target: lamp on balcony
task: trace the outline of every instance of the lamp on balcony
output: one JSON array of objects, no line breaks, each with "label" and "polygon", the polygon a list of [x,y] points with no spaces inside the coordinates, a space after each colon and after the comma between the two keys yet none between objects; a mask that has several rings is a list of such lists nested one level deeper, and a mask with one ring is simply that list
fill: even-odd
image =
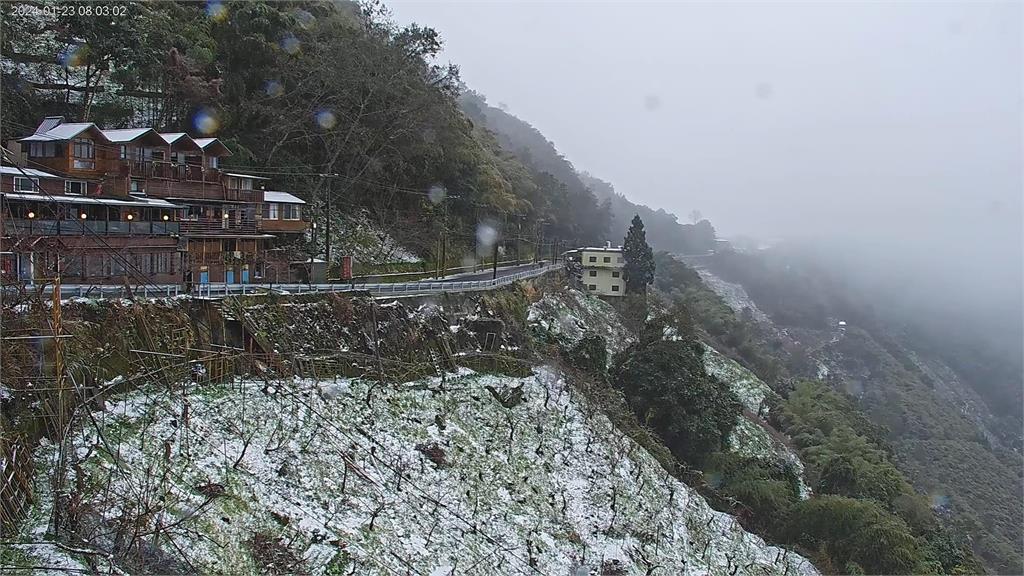
[{"label": "lamp on balcony", "polygon": [[132,221],[134,218],[133,214],[129,213],[126,217],[128,221]]},{"label": "lamp on balcony", "polygon": [[34,219],[36,215],[34,211],[29,211],[27,215],[28,218],[30,219]]},{"label": "lamp on balcony", "polygon": [[84,220],[87,219],[87,215],[85,212],[81,212],[83,213],[80,213],[80,219]]},{"label": "lamp on balcony", "polygon": [[169,221],[170,218],[169,215],[165,214],[162,217],[163,221]]},{"label": "lamp on balcony", "polygon": [[229,214],[228,212],[224,212],[222,217],[224,218],[222,219],[227,219],[229,218]]}]

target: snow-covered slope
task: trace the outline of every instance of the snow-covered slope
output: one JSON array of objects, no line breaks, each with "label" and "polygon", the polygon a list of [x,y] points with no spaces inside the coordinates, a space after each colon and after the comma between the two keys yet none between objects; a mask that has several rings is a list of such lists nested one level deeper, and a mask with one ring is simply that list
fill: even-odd
[{"label": "snow-covered slope", "polygon": [[756,320],[760,322],[768,322],[769,318],[764,312],[760,310],[741,284],[727,282],[703,267],[695,267],[703,282],[723,299],[729,307],[738,313],[748,308]]},{"label": "snow-covered slope", "polygon": [[[712,510],[696,493],[669,475],[645,451],[612,426],[604,415],[587,408],[558,374],[543,368],[522,379],[461,371],[460,375],[389,386],[365,380],[262,382],[252,380],[205,387],[188,395],[189,415],[185,425],[181,392],[150,388],[132,393],[94,415],[100,427],[76,431],[75,447],[82,461],[84,507],[102,514],[95,530],[112,532],[147,505],[156,509],[141,521],[143,534],[163,526],[161,537],[145,536],[159,548],[147,553],[165,566],[204,572],[243,573],[268,569],[267,562],[301,559],[301,568],[314,573],[417,574],[643,574],[658,564],[671,574],[811,574],[816,571],[803,558],[766,545],[761,539],[744,531],[732,517]],[[507,408],[487,388],[499,391],[522,387],[523,402]]]},{"label": "snow-covered slope", "polygon": [[709,346],[705,346],[704,360],[707,372],[727,384],[738,397],[744,408],[744,413],[738,417],[737,424],[730,435],[729,444],[732,451],[742,455],[772,460],[779,460],[795,467],[799,476],[799,485],[801,498],[808,498],[812,492],[803,479],[804,465],[794,450],[780,439],[781,435],[773,436],[768,430],[767,425],[762,418],[768,411],[764,401],[776,394],[771,388],[751,372]]},{"label": "snow-covered slope", "polygon": [[627,347],[633,341],[629,331],[622,323],[615,309],[607,302],[577,290],[568,289],[546,294],[539,300],[530,306],[528,318],[529,323],[542,331],[546,332],[570,345],[579,341],[588,331],[604,337],[608,348],[609,356]]}]

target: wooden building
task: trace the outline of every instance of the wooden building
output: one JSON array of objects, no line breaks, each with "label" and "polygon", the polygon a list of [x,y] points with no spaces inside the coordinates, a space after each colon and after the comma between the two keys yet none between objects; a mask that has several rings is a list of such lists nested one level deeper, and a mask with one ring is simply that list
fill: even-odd
[{"label": "wooden building", "polygon": [[102,129],[91,123],[66,123],[62,117],[46,117],[34,133],[17,141],[22,152],[21,166],[7,164],[0,169],[0,191],[3,195],[4,224],[3,271],[5,278],[37,283],[55,275],[58,258],[64,283],[178,283],[190,278],[195,285],[207,282],[247,283],[261,281],[270,267],[278,266],[274,275],[282,282],[275,246],[302,237],[310,224],[302,217],[302,200],[284,192],[271,192],[271,202],[264,202],[266,178],[221,169],[221,160],[232,153],[216,138],[193,138],[185,133],[159,133],[151,128]]}]

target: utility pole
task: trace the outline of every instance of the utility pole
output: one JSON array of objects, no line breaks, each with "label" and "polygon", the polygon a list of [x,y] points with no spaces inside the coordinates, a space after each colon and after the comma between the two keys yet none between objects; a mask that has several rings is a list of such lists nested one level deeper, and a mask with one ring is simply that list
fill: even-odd
[{"label": "utility pole", "polygon": [[520,263],[521,239],[522,239],[522,217],[517,215],[517,231],[515,248],[516,258],[516,265],[518,266]]},{"label": "utility pole", "polygon": [[496,280],[497,276],[498,262],[498,244],[497,239],[495,239],[493,251],[493,272],[492,279]]},{"label": "utility pole", "polygon": [[435,278],[441,278],[441,250],[442,252],[441,244],[443,240],[443,231],[441,236],[435,243],[434,251],[435,257],[435,267],[434,274]]},{"label": "utility pole", "polygon": [[448,211],[447,198],[442,199],[442,224],[441,247],[441,277],[446,276],[447,268],[447,223]]},{"label": "utility pole", "polygon": [[[326,266],[329,270],[331,262],[331,242],[332,220],[332,214],[331,210],[332,202],[332,182],[329,178],[327,183],[326,206],[325,239],[325,254]],[[312,269],[310,272],[310,276],[312,276]]]}]

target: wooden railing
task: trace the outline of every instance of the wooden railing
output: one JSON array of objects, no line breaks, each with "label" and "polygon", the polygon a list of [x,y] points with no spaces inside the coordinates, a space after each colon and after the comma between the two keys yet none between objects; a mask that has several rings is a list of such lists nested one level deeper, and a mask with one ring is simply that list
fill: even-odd
[{"label": "wooden railing", "polygon": [[257,221],[249,219],[243,219],[239,221],[233,218],[224,219],[206,218],[195,220],[180,220],[182,234],[225,234],[254,233],[258,232]]},{"label": "wooden railing", "polygon": [[235,188],[227,188],[225,192],[227,201],[228,200],[250,202],[255,202],[259,200],[256,190]]},{"label": "wooden railing", "polygon": [[122,176],[143,179],[157,178],[181,181],[198,182],[220,183],[221,177],[219,170],[214,168],[205,168],[196,165],[175,163],[159,160],[127,160],[122,162],[121,171]]},{"label": "wooden railing", "polygon": [[13,219],[5,222],[6,226],[14,228],[18,233],[33,236],[77,235],[86,234],[115,235],[173,235],[179,233],[179,221],[145,221],[97,220],[76,220],[72,219],[62,220]]}]

